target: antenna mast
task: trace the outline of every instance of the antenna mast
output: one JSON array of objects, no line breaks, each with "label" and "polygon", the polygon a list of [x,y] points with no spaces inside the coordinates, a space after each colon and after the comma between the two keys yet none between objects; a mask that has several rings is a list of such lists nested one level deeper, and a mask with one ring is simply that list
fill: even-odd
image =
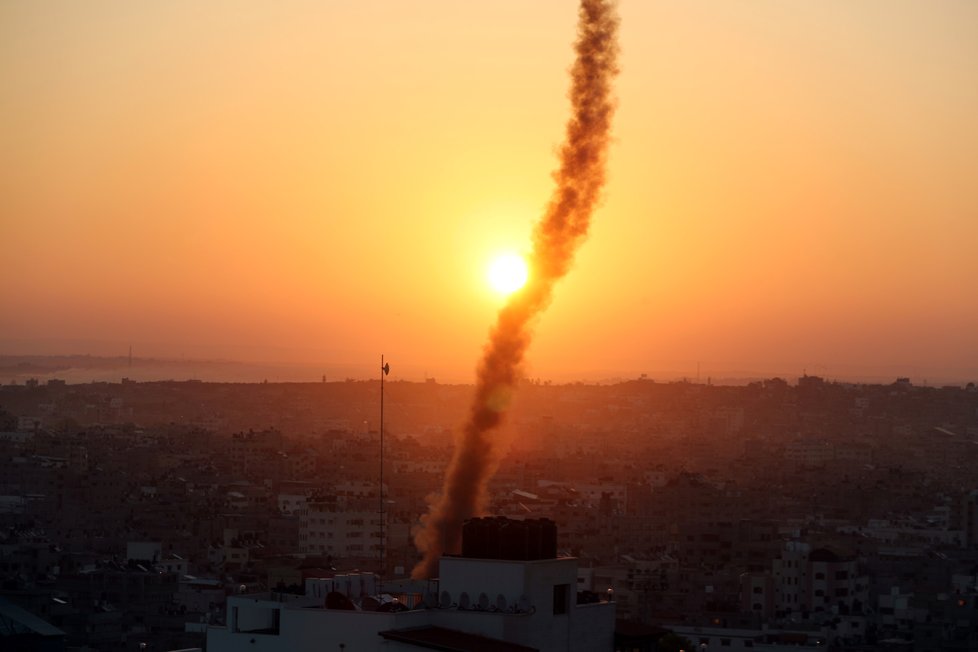
[{"label": "antenna mast", "polygon": [[379,488],[380,506],[380,574],[383,578],[385,567],[385,547],[386,543],[385,522],[384,515],[385,511],[384,498],[384,378],[389,372],[389,364],[385,363],[383,353],[381,359],[380,392],[380,484]]}]

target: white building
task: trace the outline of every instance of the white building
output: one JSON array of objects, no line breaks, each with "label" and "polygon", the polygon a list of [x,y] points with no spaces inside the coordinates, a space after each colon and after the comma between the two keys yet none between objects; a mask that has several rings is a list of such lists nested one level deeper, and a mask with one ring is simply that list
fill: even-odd
[{"label": "white building", "polygon": [[147,561],[152,563],[156,563],[160,561],[162,557],[162,544],[159,542],[127,542],[126,553],[126,561]]},{"label": "white building", "polygon": [[341,505],[335,502],[309,502],[300,516],[300,529],[299,534],[300,552],[312,555],[330,555],[334,557],[360,559],[378,557],[381,546],[383,534],[382,522],[378,506],[367,507],[363,505],[356,509]]},{"label": "white building", "polygon": [[772,563],[775,580],[776,609],[780,613],[790,613],[803,610],[805,605],[806,586],[808,582],[808,559],[811,549],[807,543],[788,541],[785,545],[779,558],[775,558]]},{"label": "white building", "polygon": [[978,547],[978,490],[974,490],[965,495],[961,509],[961,518],[963,533],[963,545],[967,547]]},{"label": "white building", "polygon": [[362,581],[333,582],[332,588],[344,587],[321,598],[324,584],[315,581],[305,596],[269,594],[235,596],[228,599],[226,626],[207,629],[207,650],[213,652],[240,650],[273,651],[467,649],[526,651],[593,651],[614,649],[615,602],[590,600],[579,603],[577,589],[577,559],[555,557],[528,559],[476,558],[470,557],[442,557],[439,569],[440,578],[415,585],[422,595],[402,595],[396,601],[390,596],[370,596],[365,593],[372,584]]},{"label": "white building", "polygon": [[[772,561],[775,614],[782,617],[789,614],[806,613],[844,615],[861,612],[868,602],[868,579],[861,574],[857,561],[854,557],[841,556],[825,548],[812,549],[807,543],[791,541],[785,543],[780,556]],[[751,582],[751,608],[762,613],[767,613],[764,606],[770,598],[770,586],[759,581]],[[756,609],[757,602],[762,605],[761,609]]]},{"label": "white building", "polygon": [[284,515],[302,515],[307,508],[307,503],[308,497],[304,494],[280,493],[277,497],[277,501],[279,512]]},{"label": "white building", "polygon": [[608,501],[610,508],[615,511],[624,512],[627,508],[627,492],[625,484],[598,484],[574,483],[573,487],[581,497],[585,501],[595,508],[599,507],[603,501]]}]

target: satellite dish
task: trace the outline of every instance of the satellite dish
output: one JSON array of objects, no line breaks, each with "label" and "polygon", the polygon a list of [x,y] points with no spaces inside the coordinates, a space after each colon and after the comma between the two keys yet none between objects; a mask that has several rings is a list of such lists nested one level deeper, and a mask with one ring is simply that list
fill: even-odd
[{"label": "satellite dish", "polygon": [[469,609],[471,605],[471,601],[469,596],[467,592],[462,592],[460,596],[459,603],[459,609]]},{"label": "satellite dish", "polygon": [[439,608],[446,609],[450,607],[452,603],[451,594],[447,590],[443,590],[440,595],[440,599]]},{"label": "satellite dish", "polygon": [[518,604],[518,612],[524,613],[529,611],[530,607],[529,599],[526,594],[522,594],[519,599]]},{"label": "satellite dish", "polygon": [[498,611],[505,611],[508,607],[506,598],[502,594],[498,594],[495,602],[495,606]]},{"label": "satellite dish", "polygon": [[336,591],[332,591],[326,594],[325,605],[326,609],[345,610],[356,610],[356,607],[352,601],[345,595]]},{"label": "satellite dish", "polygon": [[478,608],[484,611],[488,609],[489,605],[489,599],[486,593],[482,592],[479,596],[478,601]]},{"label": "satellite dish", "polygon": [[438,598],[437,594],[429,591],[425,593],[423,600],[424,606],[427,608],[434,608],[438,606]]},{"label": "satellite dish", "polygon": [[361,611],[377,611],[381,604],[377,599],[371,596],[365,596],[361,601]]}]

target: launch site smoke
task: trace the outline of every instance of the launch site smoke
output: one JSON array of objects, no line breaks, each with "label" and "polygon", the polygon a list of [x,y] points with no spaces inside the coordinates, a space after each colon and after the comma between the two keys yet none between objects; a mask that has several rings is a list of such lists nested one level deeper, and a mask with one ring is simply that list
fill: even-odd
[{"label": "launch site smoke", "polygon": [[483,513],[487,504],[487,486],[498,465],[499,454],[493,436],[501,421],[518,378],[521,363],[532,337],[533,321],[550,303],[555,283],[569,271],[575,252],[587,234],[590,220],[605,182],[607,152],[614,105],[610,88],[617,71],[617,19],[613,2],[606,0],[582,0],[579,8],[578,37],[575,45],[576,59],[571,71],[572,85],[570,92],[572,112],[560,152],[560,166],[553,174],[556,186],[544,215],[534,228],[532,249],[528,262],[530,273],[526,286],[512,295],[500,311],[478,366],[475,394],[466,423],[460,432],[440,495],[432,503],[414,540],[423,557],[411,573],[416,579],[436,576],[438,561],[444,553],[459,552],[462,527],[465,520]]}]

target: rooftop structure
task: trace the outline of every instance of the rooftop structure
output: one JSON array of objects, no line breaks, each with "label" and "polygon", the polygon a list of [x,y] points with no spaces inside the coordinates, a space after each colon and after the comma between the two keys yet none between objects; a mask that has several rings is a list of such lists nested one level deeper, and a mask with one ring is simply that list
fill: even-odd
[{"label": "rooftop structure", "polygon": [[556,556],[556,527],[549,520],[520,521],[496,518],[470,520],[463,532],[463,555],[441,558],[438,579],[414,583],[409,592],[376,594],[373,575],[345,575],[318,582],[307,581],[306,596],[270,593],[229,597],[227,608],[227,626],[208,629],[207,650],[219,652],[242,649],[310,651],[328,649],[367,650],[456,649],[496,651],[579,651],[612,650],[615,624],[615,602],[577,594],[577,559]]}]

